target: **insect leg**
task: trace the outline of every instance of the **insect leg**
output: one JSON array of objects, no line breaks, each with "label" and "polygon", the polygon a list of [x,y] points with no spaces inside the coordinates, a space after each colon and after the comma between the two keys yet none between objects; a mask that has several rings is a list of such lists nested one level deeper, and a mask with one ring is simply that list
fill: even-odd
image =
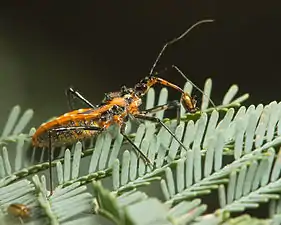
[{"label": "insect leg", "polygon": [[50,193],[50,197],[53,193],[53,189],[52,178],[52,146],[51,137],[52,131],[51,129],[48,133],[49,145],[49,158],[48,156],[49,160],[48,158],[49,164],[49,179]]},{"label": "insect leg", "polygon": [[174,65],[170,66],[174,69],[179,73],[180,73],[183,78],[193,86],[206,97],[207,97],[207,98],[215,109],[216,109],[216,107],[214,103],[210,97],[206,95],[202,89],[201,89],[189,79],[186,76],[177,66]]},{"label": "insect leg", "polygon": [[141,114],[134,114],[134,117],[139,119],[151,121],[157,123],[158,123],[166,129],[170,134],[180,145],[182,147],[187,151],[186,147],[183,144],[173,133],[159,118],[151,116],[149,116]]},{"label": "insect leg", "polygon": [[167,103],[162,105],[156,106],[152,108],[141,111],[140,114],[155,113],[162,110],[172,109],[176,108],[177,112],[177,125],[179,125],[180,121],[180,104],[178,100],[173,100],[175,101],[169,102]]},{"label": "insect leg", "polygon": [[[197,111],[199,109],[196,107],[196,102],[195,97],[191,97],[188,93],[186,93],[178,86],[170,82],[159,77],[153,77],[153,82],[151,82],[150,87],[158,83],[164,86],[170,87],[178,91],[182,94],[181,101],[186,111],[193,112]],[[214,103],[210,98],[210,97],[205,94],[203,90],[199,88],[199,87],[186,77],[186,76],[177,66],[173,65],[170,68],[175,70],[176,71],[188,82],[204,95],[210,102],[215,109],[216,109],[216,107]],[[168,70],[167,67],[166,70]]]},{"label": "insect leg", "polygon": [[184,90],[178,86],[166,80],[159,77],[153,76],[149,77],[147,77],[139,82],[139,83],[135,85],[135,89],[137,90],[141,90],[138,92],[142,93],[139,95],[143,95],[146,94],[147,90],[153,86],[157,84],[171,88],[181,93],[182,94],[181,101],[182,105],[185,107],[186,111],[193,113],[197,111],[196,104],[196,102],[188,93],[184,92]]},{"label": "insect leg", "polygon": [[52,175],[52,159],[53,161],[52,152],[52,135],[57,132],[62,132],[74,130],[90,130],[103,131],[104,129],[100,127],[92,126],[82,126],[78,127],[60,127],[52,129],[48,131],[49,147],[49,167],[50,191],[51,195],[50,193],[51,196],[53,192]]},{"label": "insect leg", "polygon": [[74,110],[75,109],[73,105],[73,97],[71,96],[74,96],[81,100],[83,102],[91,108],[95,108],[97,107],[92,104],[84,97],[77,91],[75,90],[71,87],[69,88],[65,91],[65,92],[70,110]]},{"label": "insect leg", "polygon": [[139,153],[146,163],[148,165],[153,169],[154,167],[152,163],[148,157],[138,148],[140,147],[137,147],[131,139],[125,134],[125,130],[126,124],[124,123],[122,123],[120,130],[120,132],[123,136],[133,147],[136,151],[138,153]]}]

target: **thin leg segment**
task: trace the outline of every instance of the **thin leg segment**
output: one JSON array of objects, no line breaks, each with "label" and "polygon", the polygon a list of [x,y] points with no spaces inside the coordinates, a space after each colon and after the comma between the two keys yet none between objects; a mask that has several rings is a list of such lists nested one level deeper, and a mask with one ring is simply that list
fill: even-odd
[{"label": "thin leg segment", "polygon": [[133,147],[136,151],[138,153],[139,153],[146,163],[146,164],[151,165],[149,166],[153,169],[154,167],[152,163],[148,157],[137,147],[134,143],[125,133],[125,128],[126,124],[124,122],[121,126],[120,132],[123,136]]},{"label": "thin leg segment", "polygon": [[49,167],[50,191],[51,195],[50,193],[51,196],[53,192],[53,188],[52,179],[53,179],[52,172],[52,163],[53,159],[52,154],[52,137],[53,133],[58,132],[62,132],[76,130],[90,130],[103,131],[104,129],[99,127],[93,126],[88,126],[86,127],[82,126],[80,127],[61,127],[52,129],[48,131],[49,147],[49,160],[48,158],[49,163]]},{"label": "thin leg segment", "polygon": [[187,151],[186,147],[183,144],[175,135],[160,119],[155,117],[139,114],[135,114],[134,117],[139,119],[151,121],[157,123],[158,123],[166,129],[170,134],[180,145],[182,147]]},{"label": "thin leg segment", "polygon": [[140,89],[144,87],[146,87],[146,88],[143,92],[143,94],[145,94],[149,88],[150,88],[156,84],[159,84],[164,86],[169,87],[181,93],[181,102],[187,111],[192,112],[196,112],[197,108],[196,107],[196,102],[189,94],[184,92],[183,89],[176,85],[159,77],[152,76],[147,78],[146,78],[139,83],[135,86],[136,89]]},{"label": "thin leg segment", "polygon": [[[198,107],[196,107],[196,102],[195,97],[191,97],[189,94],[184,92],[181,88],[176,85],[161,78],[157,77],[152,77],[152,81],[150,82],[149,87],[150,87],[158,83],[164,86],[170,87],[176,90],[182,94],[181,101],[186,111],[193,113],[197,111],[198,111]],[[202,89],[201,89],[189,79],[186,76],[177,66],[173,65],[170,68],[175,70],[176,71],[188,82],[193,86],[207,98],[215,109],[216,109],[216,107],[214,103],[210,97],[206,95]]]},{"label": "thin leg segment", "polygon": [[95,106],[91,103],[77,91],[75,90],[71,87],[67,89],[65,93],[66,93],[68,103],[70,110],[74,110],[75,109],[73,105],[73,96],[77,97],[79,99],[91,108],[96,108],[96,106]]},{"label": "thin leg segment", "polygon": [[145,110],[144,110],[139,113],[144,115],[148,113],[155,113],[162,110],[172,109],[176,108],[177,112],[177,125],[181,124],[180,123],[180,104],[178,100],[173,100],[175,101],[169,102],[167,103],[162,105],[156,106],[152,108]]},{"label": "thin leg segment", "polygon": [[207,97],[210,102],[215,109],[216,109],[216,107],[214,103],[210,97],[206,95],[202,89],[201,89],[189,79],[186,76],[177,66],[173,65],[172,64],[172,68],[176,70],[179,74],[180,73],[183,78],[193,86],[201,93],[206,97]]}]

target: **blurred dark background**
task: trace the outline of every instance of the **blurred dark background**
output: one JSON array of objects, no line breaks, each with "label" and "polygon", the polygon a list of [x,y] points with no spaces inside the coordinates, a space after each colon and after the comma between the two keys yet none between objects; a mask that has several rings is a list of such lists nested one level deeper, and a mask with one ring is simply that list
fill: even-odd
[{"label": "blurred dark background", "polygon": [[[251,96],[248,104],[268,103],[280,99],[280,84],[281,20],[280,7],[272,1],[165,1],[110,1],[84,1],[74,4],[67,1],[18,1],[0,6],[0,79],[1,125],[3,125],[12,106],[19,104],[25,109],[30,107],[35,110],[34,126],[36,126],[52,116],[61,114],[68,110],[64,90],[72,84],[94,103],[99,103],[105,92],[118,90],[122,84],[132,86],[149,73],[151,67],[161,48],[166,42],[179,35],[196,22],[203,19],[215,18],[216,22],[202,25],[193,30],[185,39],[168,48],[157,68],[158,71],[173,64],[178,65],[194,83],[203,88],[205,78],[213,78],[213,100],[218,104],[229,86],[234,83],[239,85],[241,94],[249,92]],[[162,77],[178,84],[183,84],[185,80],[177,74],[171,71],[162,75]]]}]

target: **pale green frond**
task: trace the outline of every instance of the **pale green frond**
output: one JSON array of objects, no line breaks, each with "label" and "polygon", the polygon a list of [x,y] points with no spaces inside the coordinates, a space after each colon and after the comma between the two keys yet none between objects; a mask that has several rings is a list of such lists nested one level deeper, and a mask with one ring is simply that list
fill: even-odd
[{"label": "pale green frond", "polygon": [[1,138],[7,137],[12,131],[12,130],[14,127],[16,123],[16,122],[18,119],[20,112],[20,106],[16,105],[18,106],[14,106],[9,116],[6,124],[2,133]]},{"label": "pale green frond", "polygon": [[97,212],[98,213],[104,216],[115,223],[116,224],[121,224],[121,221],[124,221],[124,215],[120,213],[119,214],[118,204],[113,194],[112,194],[107,190],[102,188],[100,182],[93,182],[93,186],[98,205]]},{"label": "pale green frond", "polygon": [[184,188],[185,184],[184,181],[185,183],[184,174],[184,168],[185,170],[184,165],[184,159],[180,160],[177,164],[176,180],[177,182],[177,192],[181,192]]},{"label": "pale green frond", "polygon": [[214,154],[216,145],[216,141],[218,141],[214,138],[210,138],[209,141],[205,157],[204,172],[204,177],[205,177],[209,176],[212,172],[213,170],[214,158]]},{"label": "pale green frond", "polygon": [[[180,149],[180,145],[173,137],[170,145],[169,148],[168,156],[167,157],[167,161],[170,162],[174,160],[175,159],[177,154]],[[178,140],[182,140],[183,134],[184,134],[185,126],[184,122],[180,122],[180,123],[176,128],[174,133]],[[183,148],[182,151],[184,151]]]},{"label": "pale green frond", "polygon": [[170,198],[171,197],[169,192],[167,183],[165,179],[161,179],[160,184],[160,186],[162,190],[162,192],[164,196],[165,200],[169,200]]},{"label": "pale green frond", "polygon": [[159,224],[168,225],[173,224],[167,216],[168,211],[166,208],[158,199],[154,198],[151,198],[134,204],[127,207],[126,210],[132,224],[141,225],[148,225],[153,223],[155,224]]},{"label": "pale green frond", "polygon": [[29,122],[33,116],[34,113],[33,110],[29,109],[25,111],[21,118],[20,118],[13,131],[13,135],[17,135],[21,133]]},{"label": "pale green frond", "polygon": [[63,178],[64,176],[64,181],[69,181],[71,176],[71,153],[69,149],[68,148],[65,152],[64,161],[64,170],[63,168],[64,173]]},{"label": "pale green frond", "polygon": [[[112,176],[113,184],[113,188],[118,194],[125,192],[125,191],[134,189],[138,187],[143,186],[149,185],[151,181],[159,180],[160,178],[156,176],[154,177],[148,176],[151,174],[149,173],[144,176],[140,176],[136,179],[134,180],[130,180],[130,172],[133,168],[134,172],[138,165],[134,165],[130,163],[132,154],[136,154],[133,152],[130,153],[127,149],[123,154],[123,155],[121,166],[118,159],[116,161],[114,165],[113,166]],[[140,174],[139,172],[136,176]]]},{"label": "pale green frond", "polygon": [[150,88],[148,91],[148,92],[146,96],[146,104],[145,109],[149,109],[154,107],[155,105],[155,92],[154,88]]},{"label": "pale green frond", "polygon": [[134,190],[127,192],[125,194],[121,194],[123,195],[117,197],[117,201],[118,205],[122,207],[130,205],[140,201],[142,201],[148,198],[148,196],[143,192],[141,192]]},{"label": "pale green frond", "polygon": [[[134,150],[132,150],[130,154],[129,164],[125,166],[128,166],[128,169],[129,175],[128,179],[133,180],[135,180],[137,175],[137,171],[138,157]],[[138,147],[140,147],[141,143],[142,140],[145,134],[146,126],[143,124],[142,124],[138,127],[134,141],[134,144]],[[123,158],[124,160],[124,155]],[[129,169],[130,166],[130,171]],[[123,185],[125,184],[124,182]],[[125,177],[124,179],[126,179]]]},{"label": "pale green frond", "polygon": [[79,142],[77,142],[75,146],[74,151],[73,159],[71,159],[71,153],[69,149],[68,148],[65,152],[64,161],[63,167],[62,164],[59,160],[56,164],[57,177],[59,185],[62,185],[67,182],[70,181],[77,179],[78,179],[79,175],[79,171],[81,158],[82,152],[82,144]]},{"label": "pale green frond", "polygon": [[101,155],[100,155],[98,168],[99,170],[103,170],[105,169],[107,165],[107,161],[109,157],[111,144],[112,140],[111,135],[108,133],[106,133],[104,139],[104,143],[102,149]]},{"label": "pale green frond", "polygon": [[7,209],[11,204],[21,204],[25,205],[29,210],[30,208],[30,214],[33,219],[32,222],[37,225],[41,224],[44,219],[41,213],[40,209],[35,193],[35,188],[33,184],[29,181],[27,180],[22,180],[0,188],[0,210],[2,213],[1,224],[7,221],[7,225],[12,223],[8,223],[14,220],[18,223],[20,221],[18,217],[15,215],[8,214]]},{"label": "pale green frond", "polygon": [[122,145],[123,137],[119,132],[114,142],[111,150],[110,157],[108,163],[108,165],[109,167],[113,165],[113,164],[117,158],[119,151]]},{"label": "pale green frond", "polygon": [[226,105],[229,104],[237,93],[239,88],[238,87],[237,85],[232,85],[227,92],[223,98],[222,105]]},{"label": "pale green frond", "polygon": [[[22,134],[18,134],[17,136],[16,147],[12,149],[12,146],[4,146],[2,147],[2,151],[0,151],[0,164],[2,164],[0,171],[0,178],[2,178],[6,177],[6,179],[10,176],[16,175],[17,176],[25,176],[23,175],[28,173],[27,172],[26,168],[22,168],[25,166],[25,156],[27,148],[29,143],[26,143],[26,135]],[[11,156],[15,157],[12,160]]]},{"label": "pale green frond", "polygon": [[222,224],[237,223],[249,224],[260,225],[265,225],[272,224],[272,221],[264,219],[260,219],[252,217],[251,217],[248,215],[244,215],[242,216],[241,216],[237,218],[230,219],[224,223]]},{"label": "pale green frond", "polygon": [[202,96],[201,111],[203,111],[207,109],[209,105],[210,98],[212,86],[212,81],[211,79],[207,79],[205,82],[203,95]]},{"label": "pale green frond", "polygon": [[[227,219],[222,217],[224,216],[218,216],[214,214],[207,214],[202,216],[198,218],[197,218],[195,222],[191,223],[193,225],[217,225],[221,224],[224,219],[226,220]],[[227,217],[226,215],[225,217]]]},{"label": "pale green frond", "polygon": [[228,218],[228,216],[223,216],[221,217],[213,214],[209,214],[200,218],[197,222],[191,224],[196,225],[224,225],[239,224],[244,225],[248,224],[259,225],[267,225],[272,224],[272,221],[268,219],[261,219],[252,217],[246,214],[244,215],[233,218]]},{"label": "pale green frond", "polygon": [[129,171],[130,161],[130,153],[129,151],[125,151],[123,155],[121,167],[122,167],[121,174],[121,185],[125,185],[128,181],[129,179],[129,175],[130,169]]},{"label": "pale green frond", "polygon": [[249,94],[248,93],[244,94],[233,101],[228,105],[226,106],[233,107],[238,104],[239,105],[243,102],[247,100],[249,98]]},{"label": "pale green frond", "polygon": [[[277,223],[280,219],[280,193],[281,189],[280,176],[280,152],[277,156],[273,147],[279,147],[281,143],[281,103],[273,102],[268,105],[251,106],[247,108],[243,106],[236,110],[230,107],[237,107],[248,95],[243,96],[233,101],[238,90],[238,86],[231,86],[218,109],[208,108],[212,89],[212,80],[208,79],[205,85],[201,108],[203,112],[184,115],[181,110],[182,119],[178,126],[175,120],[167,119],[163,121],[175,136],[184,143],[185,149],[178,143],[164,127],[159,128],[154,123],[146,122],[138,127],[136,134],[130,135],[131,139],[150,160],[155,165],[153,169],[146,165],[143,160],[119,132],[115,134],[111,131],[100,134],[95,142],[91,140],[91,145],[79,142],[70,150],[61,147],[60,154],[63,158],[52,161],[52,166],[56,166],[58,182],[53,181],[56,187],[50,198],[47,188],[48,179],[43,176],[33,176],[33,184],[23,179],[30,175],[49,169],[48,162],[41,163],[24,168],[24,156],[26,149],[25,141],[28,136],[33,136],[35,129],[30,130],[29,135],[20,135],[33,113],[29,110],[20,118],[20,109],[16,107],[11,114],[8,125],[3,132],[7,138],[15,135],[15,158],[11,160],[10,146],[3,147],[0,156],[0,207],[4,218],[8,204],[16,200],[28,205],[35,212],[30,222],[57,224],[95,224],[96,213],[107,218],[116,224],[199,224],[219,224],[231,222],[224,215],[230,212],[238,212],[248,208],[259,207],[260,203],[270,201],[271,218],[267,222]],[[212,193],[214,189],[218,189],[221,208],[212,214],[203,215],[206,211],[207,206],[201,203],[201,197]],[[138,190],[138,187],[150,185],[153,180],[160,187],[165,198],[164,203]],[[155,91],[151,89],[147,96],[146,108],[164,104],[168,101],[168,92],[165,87],[161,92],[157,104],[155,100]],[[108,190],[101,186],[100,182],[94,181],[108,178],[113,185],[113,191]],[[34,149],[31,158],[33,164],[35,156],[35,151],[40,151],[42,162],[47,149]],[[88,191],[85,184],[94,182],[95,199]],[[253,218],[240,217],[241,223],[253,221]],[[155,115],[162,119],[165,112],[160,112]],[[82,175],[82,166],[89,171]],[[185,91],[193,86],[186,84]]]},{"label": "pale green frond", "polygon": [[[146,152],[148,149],[151,156],[156,155],[156,166],[160,167],[164,162],[165,158],[164,158],[166,151],[170,150],[169,151],[169,155],[168,160],[173,160],[176,156],[177,152],[175,146],[178,146],[178,144],[174,139],[170,145],[171,136],[167,132],[167,131],[162,128],[158,134],[157,142],[162,144],[158,150],[157,149],[159,144],[156,144],[156,150],[150,151],[150,143],[145,139],[142,140],[143,136],[142,132],[137,132],[137,135],[135,139],[135,144],[141,146],[141,150]],[[103,147],[104,143],[104,139],[103,135],[100,135],[96,144],[95,150],[92,156],[91,165],[89,171],[93,173],[95,171],[98,164],[102,165],[100,169],[104,167],[106,159],[108,155],[109,150],[110,142],[109,140],[105,141],[108,147],[104,149]],[[129,170],[130,176],[130,180],[133,181],[135,180],[137,174],[142,175],[146,175],[144,163],[137,159],[136,155],[132,152],[131,153],[130,162],[131,166]],[[203,115],[199,121],[199,127],[197,124],[196,131],[197,129],[196,136],[193,146],[201,144],[207,120],[207,116],[203,114]],[[176,135],[180,135],[183,134],[183,122],[182,125],[176,129]],[[196,163],[196,168],[202,167],[198,164],[201,161],[198,155],[194,158],[197,158]],[[200,171],[196,170],[197,175],[196,179],[200,178]],[[100,158],[102,154],[103,160],[99,162],[99,156]],[[138,170],[136,170],[136,167],[138,160],[139,162]],[[181,148],[181,155],[185,154]],[[111,163],[114,157],[110,157]],[[200,125],[200,121],[205,121],[202,123]],[[141,125],[139,129],[142,127],[145,128]],[[119,141],[119,147],[121,142]],[[156,143],[153,140],[152,143]],[[125,180],[124,176],[122,179]],[[231,115],[230,113],[226,115]]]},{"label": "pale green frond", "polygon": [[[228,108],[240,106],[241,103],[247,99],[248,99],[249,95],[250,94],[245,94],[239,97],[235,100],[231,100],[234,98],[238,91],[238,86],[236,85],[232,85],[227,92],[224,97],[221,105],[216,106],[217,109]],[[210,111],[210,109],[207,109],[209,105],[209,102],[212,97],[211,98],[212,83],[212,79],[208,78],[205,82],[204,90],[202,95],[201,104],[201,110],[206,112]],[[185,85],[184,90],[191,95],[192,95],[191,90],[192,92],[192,85],[188,80]],[[184,114],[184,109],[185,108],[181,107],[181,116],[185,115]],[[211,111],[214,109],[211,106]]]},{"label": "pale green frond", "polygon": [[[271,199],[279,199],[279,194],[281,187],[281,183],[279,178],[280,172],[276,173],[277,169],[280,163],[280,155],[281,150],[275,160],[273,167],[270,159],[265,155],[260,161],[254,160],[246,166],[245,164],[239,171],[233,171],[230,175],[230,179],[226,192],[224,185],[220,185],[219,195],[221,206],[221,210],[226,210],[232,212],[243,211],[247,208],[255,208],[259,206],[259,203],[268,201]],[[268,177],[268,171],[267,167],[271,173],[270,179],[263,177]],[[263,182],[263,180],[267,180],[267,183]]]},{"label": "pale green frond", "polygon": [[205,137],[203,143],[203,148],[206,148],[207,144],[207,143],[209,140],[213,135],[216,129],[216,126],[218,122],[219,116],[219,115],[218,111],[214,110],[211,114],[206,130]]},{"label": "pale green frond", "polygon": [[[239,97],[235,100],[232,99],[236,96],[236,95],[238,91],[238,86],[236,85],[232,85],[227,92],[224,97],[221,105],[216,106],[217,109],[226,108],[228,108],[240,106],[241,103],[249,98],[249,94],[245,94]],[[211,98],[211,93],[210,95],[212,88],[212,81],[210,78],[205,81],[204,91],[204,95],[203,93],[202,98],[201,110],[206,112],[210,110],[206,110],[209,104],[209,102]],[[211,108],[212,109],[213,105]]]},{"label": "pale green frond", "polygon": [[191,221],[200,215],[206,210],[206,206],[200,204],[200,200],[195,200],[191,202],[184,202],[170,209],[165,205],[158,200],[154,198],[150,198],[145,194],[141,192],[137,191],[131,191],[121,196],[117,197],[108,191],[102,188],[101,184],[98,182],[93,183],[98,205],[97,213],[103,215],[116,224],[143,224],[141,225],[150,224],[184,224],[187,222]]},{"label": "pale green frond", "polygon": [[278,199],[273,199],[270,201],[269,208],[269,217],[272,218],[273,225],[274,224],[280,224],[281,220],[281,202],[280,198]]},{"label": "pale green frond", "polygon": [[62,224],[65,225],[73,225],[86,224],[93,225],[91,224],[97,225],[101,225],[101,224],[97,222],[95,217],[91,215],[84,214],[83,217],[76,219],[77,218],[72,218],[71,220],[63,222]]},{"label": "pale green frond", "polygon": [[99,135],[95,144],[95,150],[92,155],[90,164],[89,169],[89,173],[91,173],[95,171],[97,166],[98,166],[98,161],[101,154],[103,144],[104,140],[104,135],[102,134],[100,135]]},{"label": "pale green frond", "polygon": [[[34,187],[29,180],[22,180],[0,188],[0,204],[4,206],[11,204],[13,201],[17,200],[21,197],[31,193],[34,191]],[[28,203],[26,201],[30,201],[26,197],[25,201],[19,202],[20,203],[24,204]]]},{"label": "pale green frond", "polygon": [[9,159],[7,148],[4,146],[2,149],[2,155],[4,163],[4,166],[6,173],[8,176],[12,174],[12,170],[11,165]]},{"label": "pale green frond", "polygon": [[194,166],[193,167],[194,159],[193,161],[194,156],[194,152],[190,150],[187,153],[187,158],[185,164],[185,179],[186,187],[190,186],[193,182],[193,174],[194,174],[193,170]]},{"label": "pale green frond", "polygon": [[[149,109],[154,107],[156,105],[155,98],[155,92],[154,88],[150,88],[148,91],[147,95],[146,96],[146,104],[145,109]],[[147,124],[151,123],[149,121],[145,121],[146,125]],[[165,101],[164,105],[166,103]],[[130,124],[131,126],[131,123]]]},{"label": "pale green frond", "polygon": [[[202,190],[208,190],[208,188],[216,188],[213,185],[209,186],[208,182],[215,179],[220,179],[224,176],[231,173],[231,169],[238,168],[244,165],[247,161],[252,163],[246,178],[249,184],[257,186],[258,181],[256,177],[254,180],[254,171],[264,169],[264,163],[260,164],[254,163],[258,156],[257,154],[270,147],[280,143],[279,137],[275,136],[267,143],[262,148],[252,149],[253,145],[249,145],[250,141],[254,141],[253,137],[256,130],[254,128],[261,130],[261,126],[258,125],[259,117],[263,115],[262,111],[263,107],[260,105],[257,107],[251,106],[242,113],[242,111],[238,111],[239,115],[234,116],[234,110],[228,110],[224,118],[220,121],[218,123],[213,134],[209,136],[208,141],[204,141],[204,137],[203,135],[207,122],[211,123],[210,120],[216,120],[217,116],[211,116],[208,122],[207,117],[203,115],[196,123],[195,126],[196,131],[192,147],[193,155],[193,162],[186,163],[186,167],[192,164],[192,170],[191,168],[184,170],[190,175],[185,177],[191,177],[191,171],[194,170],[194,179],[195,185],[190,187],[186,186],[184,190],[181,187],[179,192],[174,195],[169,194],[171,201],[187,196],[196,196],[196,193],[190,193],[190,191],[199,190],[197,187],[202,186]],[[232,139],[234,142],[234,155],[237,160],[222,169],[221,170],[224,145],[229,143]],[[170,191],[168,187],[171,187],[170,182],[175,183],[182,183],[182,178],[180,175],[180,181],[175,181],[167,178],[166,182],[161,182],[162,189],[167,197],[167,190]],[[265,115],[269,115],[268,117],[276,118],[275,112],[279,110],[273,107],[276,103],[271,103],[271,105],[265,108]],[[202,174],[201,167],[201,148],[202,138],[206,148],[206,152],[204,160],[204,174]],[[243,190],[246,194],[250,190],[250,186],[245,185]],[[177,165],[177,174],[182,173],[182,167]],[[268,126],[264,126],[263,136],[265,136]],[[275,127],[277,123],[276,119],[272,119],[275,121],[271,125]],[[247,146],[244,143],[244,137],[249,142]],[[192,180],[186,178],[187,182],[189,185]],[[175,163],[182,165],[180,160]],[[224,138],[227,137],[227,143]],[[235,128],[235,132],[231,131]],[[241,159],[242,153],[244,155]]]},{"label": "pale green frond", "polygon": [[187,202],[189,201],[184,201],[176,205],[172,208],[171,208],[169,212],[169,216],[176,218],[177,218],[184,215],[185,214],[189,211],[190,211],[201,204],[201,200],[199,199],[194,199],[193,201]]},{"label": "pale green frond", "polygon": [[[167,88],[162,88],[159,95],[158,104],[156,105],[160,106],[158,105],[163,105],[167,103],[168,101],[168,92]],[[156,117],[162,120],[164,117],[164,111],[160,111],[156,113]]]},{"label": "pale green frond", "polygon": [[181,216],[183,217],[179,219],[181,219],[180,224],[187,224],[191,222],[204,213],[207,209],[207,205],[201,205],[191,211],[187,214],[183,216]]},{"label": "pale green frond", "polygon": [[90,214],[92,206],[91,205],[92,200],[91,199],[91,194],[85,192],[87,187],[83,186],[78,188],[77,188],[63,195],[59,195],[56,199],[56,196],[50,199],[52,212],[57,216],[59,222],[63,224],[63,223],[68,221],[69,220],[74,217],[81,216],[85,213],[86,213]]},{"label": "pale green frond", "polygon": [[14,166],[15,164],[14,170],[17,171],[21,169],[22,168],[23,160],[25,156],[23,154],[24,143],[25,139],[21,136],[23,135],[19,135],[19,137],[16,148],[16,153],[15,162]]},{"label": "pale green frond", "polygon": [[77,142],[75,148],[74,152],[72,165],[71,178],[73,179],[77,179],[79,176],[79,170],[81,161],[82,151],[82,144],[81,142]]},{"label": "pale green frond", "polygon": [[92,207],[92,195],[85,192],[87,188],[84,186],[80,187],[80,183],[73,184],[65,188],[60,188],[56,189],[54,193],[51,197],[47,198],[47,194],[44,190],[44,188],[41,182],[37,176],[34,176],[33,179],[34,184],[38,192],[38,200],[39,206],[42,210],[50,223],[51,224],[61,224],[68,223],[73,217],[82,216],[84,212],[90,215]]},{"label": "pale green frond", "polygon": [[[0,138],[0,144],[4,144],[11,141],[13,142],[17,140],[19,134],[22,133],[25,128],[30,121],[33,116],[33,110],[29,109],[25,111],[21,117],[20,116],[21,109],[18,105],[14,107],[13,108],[11,111],[5,126],[4,127],[2,134]],[[24,136],[26,140],[28,139],[28,135],[24,135]]]},{"label": "pale green frond", "polygon": [[116,159],[112,167],[113,167],[112,172],[113,189],[113,190],[117,190],[120,186],[120,163],[118,159]]},{"label": "pale green frond", "polygon": [[170,198],[174,196],[176,191],[175,190],[175,183],[173,177],[172,170],[170,168],[166,168],[165,172],[167,184],[168,189]]}]

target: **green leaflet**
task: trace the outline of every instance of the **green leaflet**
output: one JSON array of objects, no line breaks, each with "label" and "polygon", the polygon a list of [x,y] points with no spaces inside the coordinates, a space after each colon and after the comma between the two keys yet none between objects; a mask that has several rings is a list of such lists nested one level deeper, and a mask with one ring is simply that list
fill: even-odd
[{"label": "green leaflet", "polygon": [[[26,167],[25,153],[29,143],[29,138],[35,131],[31,129],[29,135],[20,134],[31,119],[33,112],[28,109],[20,119],[20,109],[17,105],[12,111],[0,139],[1,144],[0,165],[0,198],[1,218],[5,221],[11,217],[6,212],[8,205],[16,201],[32,208],[33,214],[29,222],[36,224],[104,224],[104,221],[98,221],[100,215],[117,224],[180,224],[195,223],[216,224],[229,223],[270,222],[278,224],[281,220],[280,183],[280,153],[276,153],[281,142],[281,103],[273,102],[266,106],[262,105],[236,108],[248,97],[247,93],[233,101],[238,90],[236,85],[231,86],[222,101],[222,105],[217,106],[218,111],[208,107],[212,88],[212,82],[209,78],[205,84],[200,113],[186,114],[181,110],[182,119],[179,127],[173,119],[164,119],[165,123],[185,145],[186,149],[182,148],[163,127],[159,129],[154,123],[146,122],[138,126],[135,134],[130,136],[133,140],[155,165],[154,171],[146,165],[119,133],[113,136],[110,132],[102,134],[85,149],[85,143],[78,143],[71,149],[61,148],[60,155],[65,157],[52,161],[52,167],[56,171],[53,182],[56,188],[53,195],[49,198],[48,187],[48,177],[37,173],[48,171],[49,164],[43,160],[47,150],[33,149],[30,162],[31,166]],[[243,210],[247,208],[259,207],[259,203],[269,201],[269,219],[262,221],[251,217],[243,216],[231,220],[231,212]],[[162,89],[156,103],[157,94],[152,88],[147,96],[146,107],[148,108],[166,103],[168,99],[168,89]],[[219,198],[215,200],[221,206],[205,215],[207,208],[201,201],[205,195],[210,195],[218,190]],[[152,186],[153,184],[163,191],[164,200],[154,198],[139,188],[143,186]],[[102,184],[106,177],[113,186],[105,188]],[[35,155],[40,153],[40,163],[34,165]],[[192,87],[188,82],[185,87],[191,94]],[[9,146],[9,140],[14,140],[17,145]],[[160,111],[157,116],[163,120],[164,113]],[[134,129],[134,124],[131,124],[127,132]],[[86,184],[93,183],[93,191]],[[11,151],[15,151],[15,158],[11,157]],[[31,181],[26,180],[29,175],[33,176]]]}]

